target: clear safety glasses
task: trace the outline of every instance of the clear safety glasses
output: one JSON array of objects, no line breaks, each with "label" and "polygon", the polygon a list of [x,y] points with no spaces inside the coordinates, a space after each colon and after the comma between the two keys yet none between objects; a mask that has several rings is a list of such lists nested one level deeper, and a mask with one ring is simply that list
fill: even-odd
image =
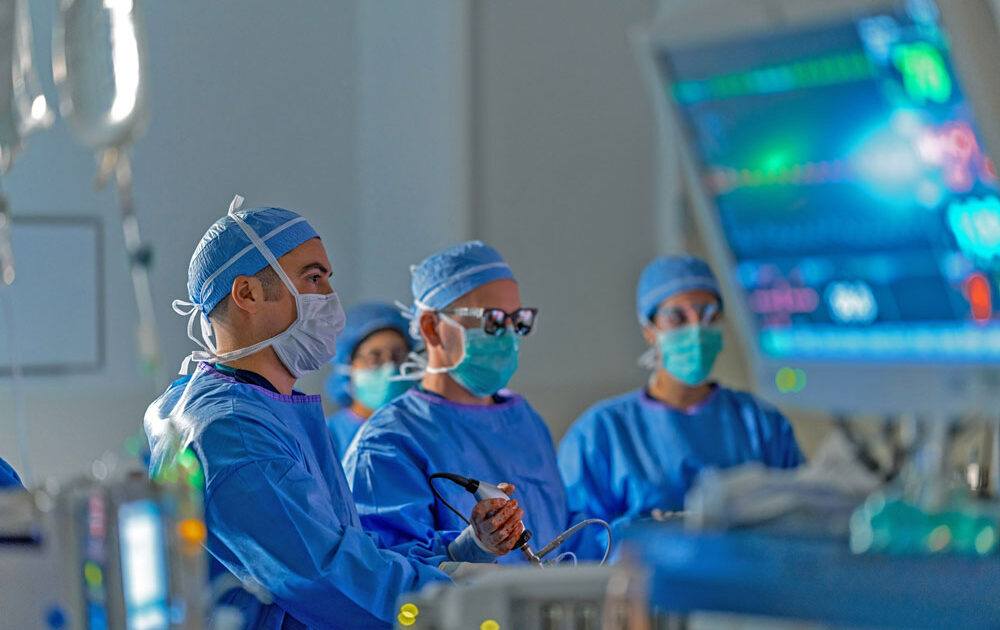
[{"label": "clear safety glasses", "polygon": [[487,334],[493,336],[505,335],[508,329],[507,322],[509,322],[515,334],[522,337],[530,334],[535,324],[538,312],[538,308],[521,308],[510,313],[498,308],[472,308],[461,307],[439,311],[445,314],[460,317],[467,317],[480,319],[483,331]]},{"label": "clear safety glasses", "polygon": [[684,304],[664,306],[657,310],[654,322],[658,328],[669,329],[674,329],[697,324],[705,326],[715,324],[721,319],[722,311],[720,304],[716,302],[707,302],[695,304]]},{"label": "clear safety glasses", "polygon": [[375,348],[362,352],[358,352],[353,358],[353,360],[358,360],[367,368],[377,368],[387,363],[393,363],[399,366],[406,361],[410,351],[405,345],[398,348]]}]

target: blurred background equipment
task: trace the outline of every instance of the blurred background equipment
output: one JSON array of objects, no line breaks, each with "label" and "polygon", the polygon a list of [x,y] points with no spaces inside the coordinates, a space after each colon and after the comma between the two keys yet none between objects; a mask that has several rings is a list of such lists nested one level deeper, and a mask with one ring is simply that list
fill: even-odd
[{"label": "blurred background equipment", "polygon": [[[993,306],[1000,294],[1000,239],[1000,187],[992,152],[1000,143],[1000,84],[991,70],[1000,46],[994,5],[988,2],[759,0],[735,5],[723,2],[666,2],[653,26],[634,38],[659,111],[663,181],[675,194],[660,196],[664,212],[681,218],[690,211],[726,286],[727,303],[748,354],[756,390],[773,400],[834,415],[836,431],[805,467],[790,473],[745,466],[702,475],[686,497],[684,512],[664,523],[635,528],[625,547],[651,571],[650,604],[677,613],[712,611],[863,627],[983,626],[997,621],[1000,611],[976,609],[975,600],[997,597],[997,541],[1000,524],[995,451],[1000,397],[1000,318]],[[974,574],[983,591],[957,587]],[[958,447],[965,435],[975,447]]]},{"label": "blurred background equipment", "polygon": [[[11,316],[17,335],[12,346],[9,338],[8,312],[0,312],[0,325],[4,326],[0,339],[0,377],[10,376],[14,369],[10,357],[15,350],[19,350],[21,370],[26,378],[43,377],[69,377],[93,374],[103,368],[107,359],[105,346],[106,282],[103,256],[104,224],[99,218],[91,216],[34,215],[15,217],[11,234],[13,247],[18,253],[18,281],[1,291],[11,295]],[[25,341],[58,336],[59,343],[29,344]],[[58,291],[38,291],[38,286],[59,287]]]},{"label": "blurred background equipment", "polygon": [[[52,124],[53,116],[45,96],[42,92],[34,64],[32,25],[28,0],[4,0],[0,5],[0,172],[5,174],[10,170],[17,153],[21,150],[25,138],[35,130],[46,128]],[[3,280],[6,285],[13,281],[4,267]]]},{"label": "blurred background equipment", "polygon": [[[180,471],[175,479],[153,483],[143,475],[117,480],[82,479],[51,494],[47,491],[0,493],[0,576],[6,585],[0,596],[4,628],[71,628],[75,630],[177,629],[196,630],[208,627],[208,600],[204,544],[206,533],[201,515],[200,488],[197,471]],[[101,461],[95,463],[95,472],[103,476],[111,473]]]},{"label": "blurred background equipment", "polygon": [[29,455],[27,414],[25,407],[21,353],[19,345],[21,330],[15,315],[14,301],[10,289],[16,278],[15,256],[12,237],[13,221],[7,196],[2,186],[2,177],[7,175],[27,136],[34,131],[51,126],[53,115],[41,90],[34,66],[32,23],[27,0],[4,0],[0,5],[0,304],[4,321],[6,353],[10,365],[12,408],[17,435],[17,447],[23,476],[29,483],[34,479]]},{"label": "blurred background equipment", "polygon": [[140,364],[153,381],[154,389],[163,383],[155,309],[149,275],[153,252],[151,244],[142,240],[134,204],[132,171],[129,149],[144,130],[148,117],[148,76],[145,33],[140,0],[62,0],[53,36],[53,74],[59,89],[62,113],[77,139],[95,152],[98,164],[97,187],[102,189],[111,179],[115,182],[129,267],[138,314],[137,339]]},{"label": "blurred background equipment", "polygon": [[533,567],[502,569],[486,572],[458,585],[436,584],[416,594],[404,595],[399,600],[396,627],[431,630],[458,630],[468,628],[492,629],[515,628],[526,630],[596,630],[600,628],[626,628],[630,626],[603,624],[609,582],[613,574],[625,570],[596,566],[575,568],[561,567],[538,569]]},{"label": "blurred background equipment", "polygon": [[648,605],[654,610],[687,619],[691,629],[775,628],[992,628],[1000,615],[996,600],[1000,566],[995,557],[987,559],[956,556],[920,557],[857,556],[842,541],[809,537],[776,537],[753,531],[686,531],[675,526],[659,524],[636,528],[628,545],[648,572]]},{"label": "blurred background equipment", "polygon": [[991,113],[1000,107],[989,88],[992,60],[1000,44],[969,28],[969,20],[994,20],[986,2],[909,1],[853,3],[839,7],[813,2],[751,2],[769,15],[765,22],[736,34],[723,18],[712,32],[685,32],[679,19],[665,26],[649,49],[661,94],[658,105],[674,114],[683,148],[684,190],[735,301],[728,303],[751,354],[757,387],[779,401],[844,413],[961,413],[996,407],[1000,397],[1000,313],[995,312],[1000,251],[1000,185],[988,146],[1000,129]]}]

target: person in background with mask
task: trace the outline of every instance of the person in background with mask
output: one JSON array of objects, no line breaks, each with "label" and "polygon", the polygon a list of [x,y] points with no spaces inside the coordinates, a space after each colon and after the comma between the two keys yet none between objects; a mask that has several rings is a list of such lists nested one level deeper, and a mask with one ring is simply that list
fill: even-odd
[{"label": "person in background with mask", "polygon": [[[426,364],[420,384],[376,412],[365,425],[345,456],[344,464],[363,525],[394,545],[433,546],[439,536],[465,528],[465,522],[432,494],[430,474],[445,471],[491,483],[504,479],[512,483],[528,515],[524,521],[539,546],[548,542],[572,524],[551,438],[545,423],[523,397],[504,389],[517,369],[520,341],[533,330],[537,310],[523,307],[520,292],[510,267],[495,249],[479,241],[468,241],[434,254],[412,269],[412,290],[415,303],[411,330],[422,337],[426,350]],[[444,500],[454,506],[469,504],[470,494],[447,480],[433,481]],[[597,551],[583,551],[586,531],[573,541],[585,558],[600,557]],[[516,552],[501,559],[501,563],[526,561]]]},{"label": "person in background with mask", "polygon": [[0,490],[20,489],[23,487],[20,478],[14,469],[7,462],[0,458]]},{"label": "person in background with mask", "polygon": [[637,290],[637,312],[646,342],[652,347],[645,357],[654,371],[645,387],[594,405],[571,426],[559,445],[559,465],[567,487],[571,508],[611,522],[614,530],[634,519],[648,517],[652,510],[677,511],[683,509],[685,495],[700,471],[708,467],[725,468],[752,461],[778,468],[793,468],[804,462],[790,424],[777,410],[749,394],[728,389],[708,380],[716,359],[723,347],[721,294],[716,278],[705,261],[692,257],[661,257],[651,262],[642,273]]},{"label": "person in background with mask", "polygon": [[413,349],[412,339],[408,333],[408,323],[395,306],[375,302],[360,304],[348,310],[345,329],[338,338],[336,355],[333,360],[334,372],[328,379],[328,390],[342,408],[327,420],[338,458],[342,457],[357,431],[375,410],[402,394],[413,385],[412,381],[392,380],[399,375],[399,369]]},{"label": "person in background with mask", "polygon": [[[291,211],[270,207],[238,211],[243,199],[236,196],[228,214],[208,229],[191,258],[188,280],[189,302],[174,301],[174,309],[190,316],[189,337],[203,348],[187,358],[198,363],[193,376],[175,381],[148,409],[144,423],[151,450],[151,475],[167,472],[179,453],[190,447],[203,468],[205,480],[205,519],[213,580],[228,571],[245,584],[256,584],[274,599],[266,604],[239,588],[224,594],[222,603],[240,609],[247,628],[389,628],[398,595],[449,577],[436,567],[447,560],[488,560],[509,550],[520,535],[521,510],[502,501],[477,503],[470,518],[476,535],[468,531],[402,555],[383,547],[379,539],[363,530],[330,439],[319,398],[295,391],[296,379],[330,361],[345,317],[330,281],[331,265],[321,239],[305,219]],[[193,334],[200,318],[202,341]]]}]

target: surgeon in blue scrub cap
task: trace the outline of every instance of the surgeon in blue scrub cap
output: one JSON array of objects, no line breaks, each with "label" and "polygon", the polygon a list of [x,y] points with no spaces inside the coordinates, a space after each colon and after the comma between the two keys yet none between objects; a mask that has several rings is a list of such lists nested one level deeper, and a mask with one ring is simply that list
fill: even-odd
[{"label": "surgeon in blue scrub cap", "polygon": [[586,411],[571,427],[560,443],[559,462],[572,508],[611,522],[614,528],[651,514],[652,510],[675,511],[683,509],[685,494],[703,468],[726,468],[753,461],[777,468],[792,468],[804,462],[790,424],[779,411],[747,393],[730,390],[710,380],[711,371],[724,343],[721,327],[723,301],[716,277],[705,262],[688,255],[656,258],[644,269],[637,287],[637,316],[650,349],[645,358],[653,373],[644,388],[601,402]]},{"label": "surgeon in blue scrub cap", "polygon": [[[242,200],[237,196],[227,215],[211,226],[191,257],[188,286],[190,302],[175,301],[175,310],[189,316],[189,336],[201,347],[185,361],[198,363],[193,375],[175,381],[148,409],[144,424],[151,448],[151,475],[166,471],[185,447],[194,451],[205,473],[205,511],[212,578],[227,572],[268,592],[272,601],[264,603],[240,588],[225,594],[223,603],[241,610],[248,628],[389,628],[398,596],[449,576],[439,568],[454,560],[488,561],[510,549],[520,532],[520,510],[500,500],[484,501],[473,506],[471,535],[435,538],[435,544],[392,552],[378,538],[363,530],[327,429],[319,397],[294,390],[297,378],[324,365],[334,356],[345,317],[330,281],[332,267],[322,242],[304,217],[284,209],[270,207],[239,210]],[[200,324],[201,339],[194,334]]]},{"label": "surgeon in blue scrub cap", "polygon": [[360,304],[348,310],[346,325],[337,342],[337,353],[333,361],[334,372],[328,379],[328,390],[342,408],[327,420],[337,454],[342,457],[357,431],[375,410],[402,394],[412,386],[412,380],[398,380],[400,368],[413,348],[413,341],[408,332],[408,323],[396,306],[373,302]]},{"label": "surgeon in blue scrub cap", "polygon": [[[516,489],[513,495],[525,509],[524,524],[533,532],[536,548],[547,543],[572,524],[551,438],[544,421],[525,399],[505,388],[518,367],[519,346],[534,327],[537,311],[522,304],[519,286],[509,265],[494,248],[476,240],[438,251],[411,270],[414,305],[412,331],[425,342],[426,360],[419,385],[374,413],[346,454],[344,463],[363,525],[395,545],[434,546],[438,537],[463,530],[465,523],[434,495],[428,482],[431,473],[448,472],[492,483],[508,480]],[[466,507],[472,498],[462,488],[439,480],[437,487],[446,502]],[[587,548],[587,530],[568,546],[584,559],[600,558],[604,548]],[[502,563],[525,562],[520,553],[502,557]]]},{"label": "surgeon in blue scrub cap", "polygon": [[0,458],[0,490],[22,489],[22,484],[20,478],[16,472],[7,462]]}]

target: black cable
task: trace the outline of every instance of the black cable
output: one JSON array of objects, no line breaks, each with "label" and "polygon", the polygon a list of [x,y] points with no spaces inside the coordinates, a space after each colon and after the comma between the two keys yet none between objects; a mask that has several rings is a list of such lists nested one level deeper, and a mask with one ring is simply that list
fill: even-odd
[{"label": "black cable", "polygon": [[[449,480],[463,488],[468,492],[474,494],[479,490],[480,484],[479,480],[464,477],[451,473],[432,473],[428,479],[428,483],[436,499],[438,500],[471,527],[472,522],[453,506],[439,493],[432,480],[441,478]],[[541,561],[530,549],[526,544],[532,539],[532,532],[525,528],[516,542],[513,548],[521,550],[533,562],[540,565]],[[492,516],[492,512],[486,516]]]},{"label": "black cable", "polygon": [[909,458],[911,451],[903,442],[901,434],[898,426],[900,419],[887,416],[883,424],[883,435],[890,446],[890,451],[891,459],[890,466],[885,475],[886,482],[890,482],[896,479],[902,470],[904,465]]},{"label": "black cable", "polygon": [[470,480],[460,476],[449,473],[435,473],[430,475],[428,482],[434,496],[438,500],[470,526],[471,524],[470,520],[447,501],[439,492],[434,484],[434,479],[442,478],[468,489],[471,484],[473,493],[478,486],[478,481]]},{"label": "black cable", "polygon": [[879,461],[875,457],[863,439],[855,433],[849,422],[848,418],[839,415],[835,420],[835,426],[839,433],[845,438],[852,449],[855,460],[867,469],[867,470],[885,480],[886,473]]}]

